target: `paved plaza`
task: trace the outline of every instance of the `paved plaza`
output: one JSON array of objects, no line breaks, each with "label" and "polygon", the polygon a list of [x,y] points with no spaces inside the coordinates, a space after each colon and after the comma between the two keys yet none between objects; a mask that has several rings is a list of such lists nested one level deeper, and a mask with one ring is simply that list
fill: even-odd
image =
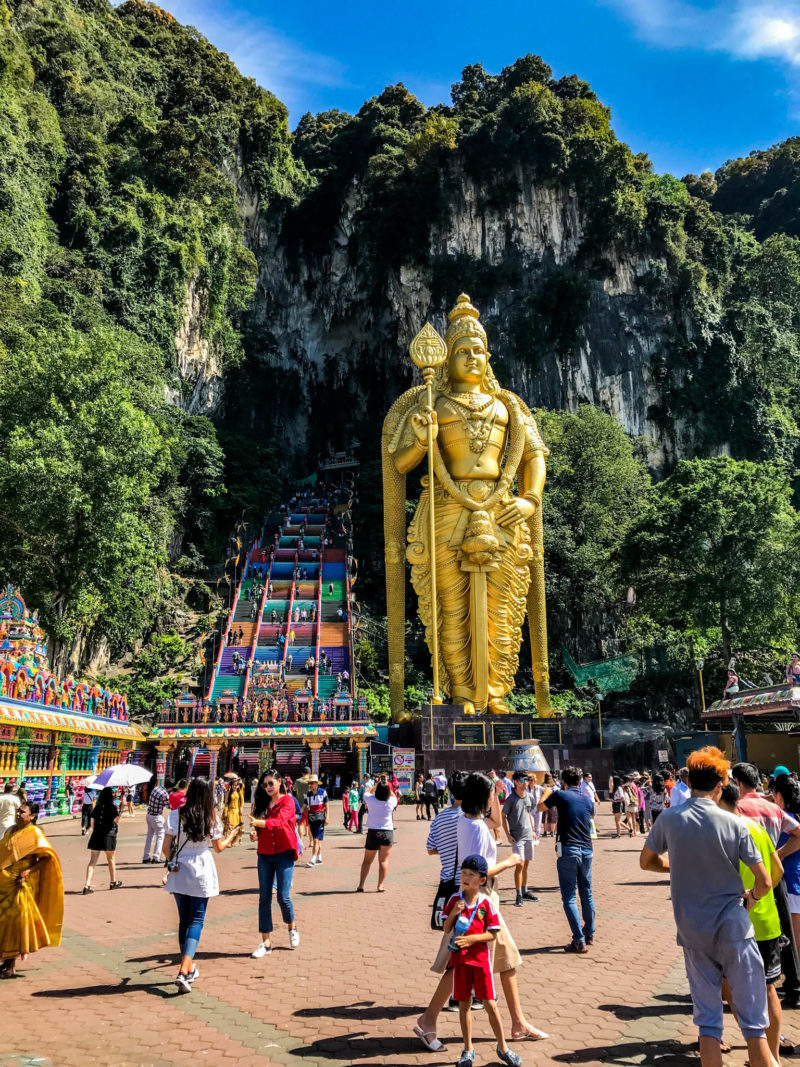
[{"label": "paved plaza", "polygon": [[[293,892],[302,944],[291,952],[284,927],[276,930],[274,954],[258,961],[249,957],[257,942],[256,848],[247,841],[217,857],[222,895],[211,902],[197,960],[202,975],[190,995],[180,994],[171,982],[176,972],[176,912],[172,898],[159,887],[163,869],[140,865],[145,816],[121,819],[118,872],[124,888],[110,893],[105,867],[97,867],[94,895],[81,896],[87,851],[74,820],[44,827],[63,862],[66,888],[65,933],[60,948],[44,950],[20,965],[21,978],[0,983],[0,1067],[31,1065],[123,1067],[246,1064],[250,1067],[452,1064],[461,1051],[457,1014],[443,1013],[439,1033],[448,1046],[444,1053],[427,1053],[412,1035],[412,1025],[436,984],[428,970],[439,939],[429,928],[430,905],[438,877],[437,861],[424,852],[428,823],[415,822],[413,806],[400,808],[387,893],[376,895],[374,872],[365,895],[353,893],[364,840],[331,825],[321,868],[296,867]],[[545,840],[537,850],[533,882],[540,900],[515,909],[509,872],[501,878],[500,902],[525,961],[519,975],[523,1006],[530,1020],[550,1033],[548,1041],[515,1043],[526,1064],[697,1064],[686,981],[676,943],[666,881],[638,870],[639,841],[611,838],[607,803],[600,818],[594,877],[598,916],[597,941],[584,957],[564,954],[568,933],[556,885],[553,841]],[[475,1013],[476,1064],[497,1063],[485,1013]],[[745,1058],[740,1032],[726,1016],[726,1040],[735,1047],[725,1064],[741,1067]],[[786,1013],[784,1031],[790,1039],[800,1035],[795,1012]]]}]

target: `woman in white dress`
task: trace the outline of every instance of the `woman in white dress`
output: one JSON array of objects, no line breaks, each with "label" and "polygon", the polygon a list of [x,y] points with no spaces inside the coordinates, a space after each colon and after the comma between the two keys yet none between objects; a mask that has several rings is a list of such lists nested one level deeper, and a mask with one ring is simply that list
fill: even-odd
[{"label": "woman in white dress", "polygon": [[241,832],[241,824],[231,828],[225,837],[215,808],[213,786],[205,777],[190,780],[184,806],[169,813],[162,853],[168,861],[168,874],[164,889],[174,895],[179,915],[179,941],[181,956],[180,970],[174,982],[182,992],[189,993],[199,973],[194,963],[209,898],[220,895],[216,866],[210,849],[220,853],[233,842]]}]

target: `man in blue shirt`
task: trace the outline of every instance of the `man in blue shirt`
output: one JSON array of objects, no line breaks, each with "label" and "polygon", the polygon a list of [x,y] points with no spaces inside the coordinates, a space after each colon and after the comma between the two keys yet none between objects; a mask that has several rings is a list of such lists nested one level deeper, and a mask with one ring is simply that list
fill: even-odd
[{"label": "man in blue shirt", "polygon": [[[592,868],[593,850],[591,832],[593,805],[579,789],[584,775],[580,768],[566,768],[561,775],[564,788],[558,791],[546,790],[538,806],[539,812],[555,807],[558,815],[557,836],[557,866],[562,903],[572,934],[572,940],[565,948],[566,952],[587,953],[587,946],[593,943],[595,928],[595,911],[592,889]],[[577,888],[583,920],[582,925],[575,897]]]}]

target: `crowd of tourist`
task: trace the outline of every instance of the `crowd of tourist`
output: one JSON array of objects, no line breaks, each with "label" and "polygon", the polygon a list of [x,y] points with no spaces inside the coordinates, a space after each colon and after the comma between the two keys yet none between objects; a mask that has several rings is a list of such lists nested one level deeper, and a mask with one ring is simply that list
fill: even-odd
[{"label": "crowd of tourist", "polygon": [[[796,949],[800,926],[800,784],[784,765],[766,778],[747,762],[731,766],[716,748],[694,751],[684,768],[611,774],[606,794],[614,821],[613,835],[645,836],[639,862],[644,871],[668,874],[679,944],[682,948],[704,1067],[721,1064],[724,1002],[729,1002],[746,1041],[751,1067],[775,1067],[784,1051],[783,1011],[800,1006],[800,971]],[[441,935],[430,969],[439,979],[426,1008],[413,1023],[413,1034],[433,1053],[445,1048],[437,1033],[441,1011],[458,1009],[463,1044],[459,1067],[474,1063],[472,1008],[483,1005],[501,1063],[518,1065],[522,1057],[508,1043],[547,1037],[522,1010],[517,972],[523,960],[498,894],[498,877],[513,873],[513,907],[522,908],[536,904],[533,882],[535,850],[546,834],[555,834],[557,879],[568,937],[564,951],[581,956],[592,951],[597,933],[592,871],[601,796],[592,774],[568,765],[556,776],[535,775],[525,770],[416,775],[412,799],[417,820],[430,821],[424,846],[438,860],[438,882],[431,905],[430,926]],[[162,886],[176,901],[180,963],[174,983],[187,994],[199,977],[196,956],[209,900],[220,893],[214,854],[237,845],[244,835],[256,846],[258,894],[256,960],[272,953],[276,904],[292,950],[301,943],[291,890],[297,863],[321,869],[334,798],[341,798],[344,830],[365,836],[354,892],[387,891],[400,792],[398,779],[388,773],[349,782],[329,772],[324,782],[306,767],[295,781],[270,768],[254,779],[231,772],[213,782],[201,777],[153,785],[148,795],[143,863],[165,865]],[[23,793],[5,787],[0,806],[0,977],[13,977],[19,957],[60,940],[63,887],[58,859],[37,824],[38,811]],[[95,796],[87,789],[89,862],[83,892],[91,894],[94,869],[105,852],[111,888],[118,888],[114,861],[121,811],[108,787]],[[507,1026],[496,1003],[499,991],[509,1013]]]}]

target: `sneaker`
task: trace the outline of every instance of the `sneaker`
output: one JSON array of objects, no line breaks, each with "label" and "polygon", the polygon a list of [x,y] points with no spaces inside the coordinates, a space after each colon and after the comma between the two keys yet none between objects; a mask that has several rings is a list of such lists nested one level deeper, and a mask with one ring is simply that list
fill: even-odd
[{"label": "sneaker", "polygon": [[473,998],[471,1004],[471,1010],[483,1010],[484,1006],[483,1001],[479,999]]},{"label": "sneaker", "polygon": [[585,942],[587,946],[593,945],[594,941],[594,934],[585,934]]},{"label": "sneaker", "polygon": [[503,1052],[502,1053],[498,1047],[496,1050],[496,1055],[501,1062],[508,1065],[508,1067],[521,1067],[523,1062],[520,1055],[510,1048]]},{"label": "sneaker", "polygon": [[199,972],[195,965],[191,971],[186,976],[186,980],[191,984],[199,978]]},{"label": "sneaker", "polygon": [[191,993],[191,983],[188,974],[179,973],[175,979],[175,983],[181,992],[186,993]]},{"label": "sneaker", "polygon": [[523,893],[517,892],[514,906],[518,907],[522,907],[524,903]]},{"label": "sneaker", "polygon": [[272,945],[262,942],[257,947],[251,954],[251,958],[262,958],[266,955],[272,953]]},{"label": "sneaker", "polygon": [[458,1001],[451,997],[449,1000],[447,1005],[444,1010],[452,1012],[458,1012],[459,1008]]},{"label": "sneaker", "polygon": [[321,855],[319,855],[316,860],[316,864],[318,865],[322,865],[323,861]]},{"label": "sneaker", "polygon": [[290,948],[294,949],[298,947],[300,943],[300,938],[299,931],[295,928],[289,930],[289,940]]},{"label": "sneaker", "polygon": [[474,1050],[463,1050],[456,1067],[470,1067],[474,1064],[475,1056]]},{"label": "sneaker", "polygon": [[531,901],[538,901],[538,896],[531,891],[527,889],[523,891],[523,899]]},{"label": "sneaker", "polygon": [[312,867],[316,866],[318,861],[317,861],[316,857],[312,857],[310,861],[308,862],[307,867]]}]

